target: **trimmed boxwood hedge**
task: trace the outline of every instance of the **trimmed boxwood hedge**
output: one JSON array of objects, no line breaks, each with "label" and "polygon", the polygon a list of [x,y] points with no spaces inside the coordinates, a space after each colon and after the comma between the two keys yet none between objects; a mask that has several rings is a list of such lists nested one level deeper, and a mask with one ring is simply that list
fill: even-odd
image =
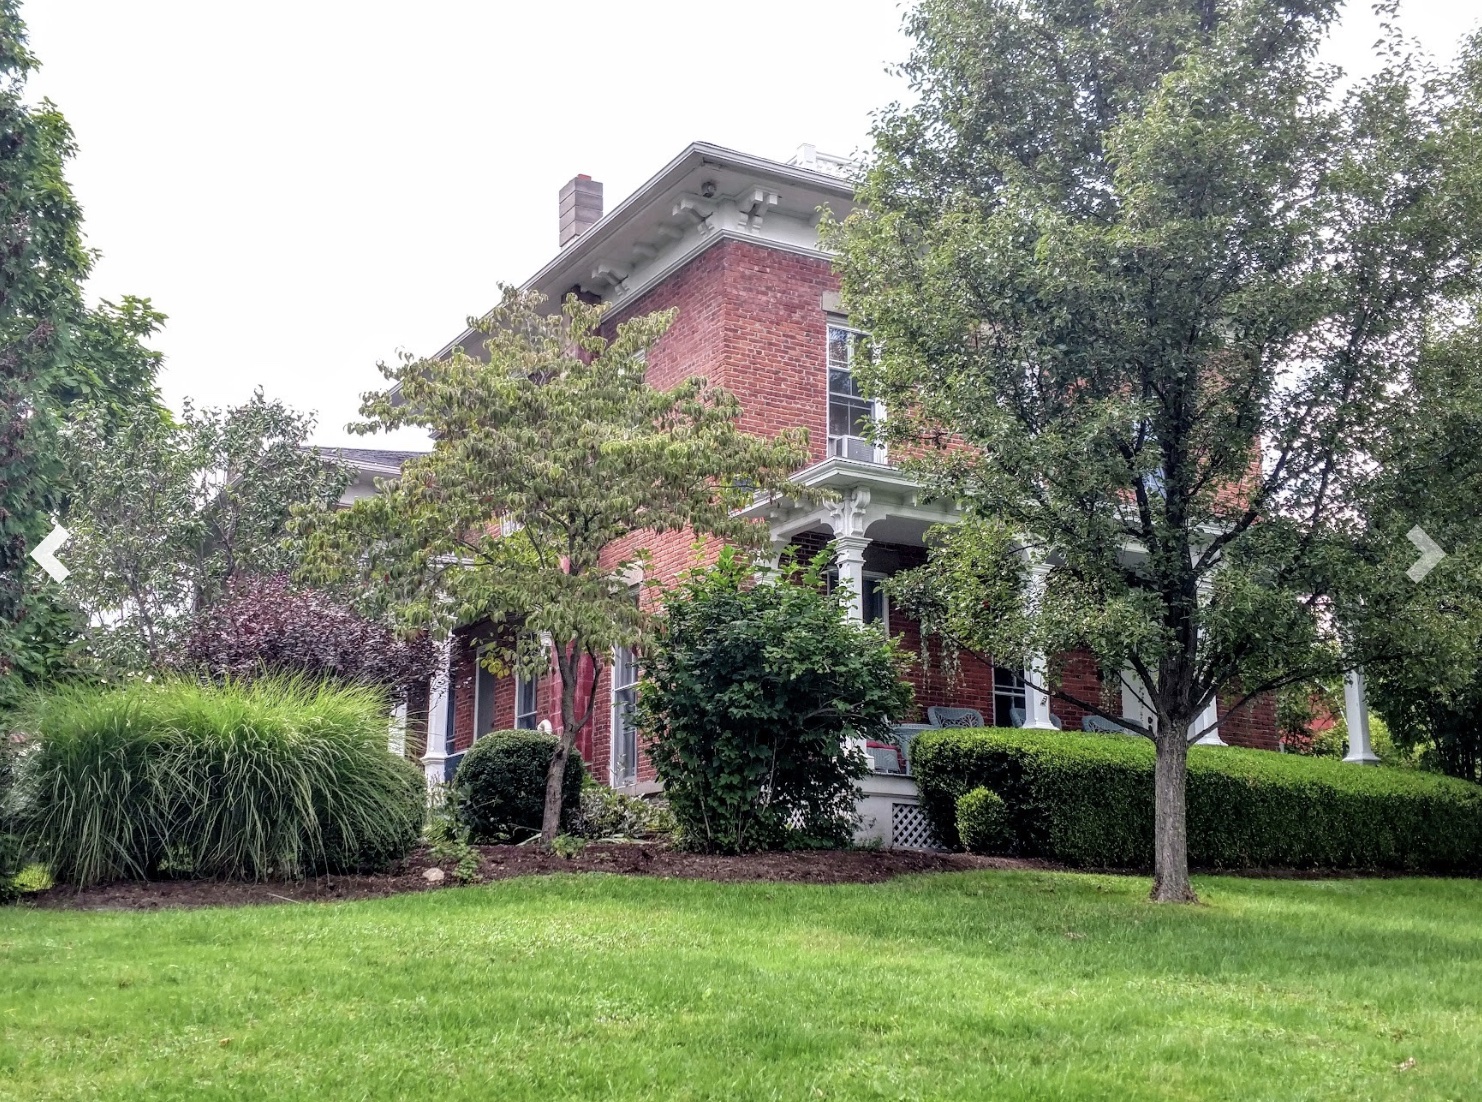
[{"label": "trimmed boxwood hedge", "polygon": [[960,796],[956,802],[956,825],[961,843],[971,852],[983,854],[1003,852],[1013,841],[1009,828],[1009,812],[1006,804],[997,793],[983,786],[979,786]]},{"label": "trimmed boxwood hedge", "polygon": [[[453,780],[451,793],[457,815],[473,842],[492,843],[523,840],[541,831],[547,775],[557,744],[555,737],[536,730],[494,730],[480,737],[462,758]],[[567,830],[580,810],[580,798],[585,770],[581,755],[573,751],[568,757],[563,780],[562,830]]]},{"label": "trimmed boxwood hedge", "polygon": [[[1330,868],[1448,872],[1482,872],[1482,786],[1433,774],[1253,750],[1196,746],[1190,748],[1187,802],[1190,861],[1204,868]],[[986,728],[923,732],[912,744],[912,768],[921,789],[923,807],[939,841],[957,846],[958,798],[981,785],[999,794],[1008,806],[1015,851],[1080,866],[1145,868],[1150,865],[1153,845],[1154,747],[1139,737]]]}]

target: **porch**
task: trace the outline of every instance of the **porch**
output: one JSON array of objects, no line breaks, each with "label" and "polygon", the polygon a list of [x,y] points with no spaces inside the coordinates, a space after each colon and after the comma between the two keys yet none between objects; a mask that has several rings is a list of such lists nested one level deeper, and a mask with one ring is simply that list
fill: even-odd
[{"label": "porch", "polygon": [[[933,526],[955,523],[961,514],[955,503],[933,498],[904,473],[888,465],[834,456],[803,471],[796,478],[804,485],[834,492],[836,499],[822,503],[780,499],[758,501],[744,514],[769,524],[774,570],[786,556],[805,557],[833,543],[835,577],[847,589],[847,614],[857,622],[878,624],[917,660],[911,674],[920,713],[901,720],[920,723],[930,708],[970,709],[978,714],[983,725],[1040,729],[1096,729],[1107,724],[1074,703],[1049,697],[1051,662],[1043,655],[1032,655],[1023,669],[992,666],[972,655],[950,655],[936,640],[924,639],[917,622],[893,609],[879,583],[927,561],[926,534]],[[1057,655],[1055,677],[1070,696],[1097,703],[1105,697],[1100,672],[1090,654]],[[1135,683],[1123,677],[1119,715],[1141,721],[1145,712]],[[1034,564],[1029,572],[1030,600],[1049,572],[1046,564]],[[1205,717],[1210,729],[1204,741],[1218,741],[1214,708]]]}]

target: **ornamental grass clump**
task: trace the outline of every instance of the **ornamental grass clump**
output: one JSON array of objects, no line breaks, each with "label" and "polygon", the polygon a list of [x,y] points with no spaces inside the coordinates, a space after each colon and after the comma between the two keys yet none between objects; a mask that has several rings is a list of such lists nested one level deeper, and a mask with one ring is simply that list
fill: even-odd
[{"label": "ornamental grass clump", "polygon": [[11,901],[19,892],[17,879],[24,866],[24,855],[19,838],[11,832],[8,795],[13,782],[14,749],[7,738],[0,732],[0,903]]},{"label": "ornamental grass clump", "polygon": [[17,763],[11,810],[22,841],[46,862],[57,881],[81,886],[113,879],[167,876],[255,879],[378,869],[405,855],[419,839],[426,797],[418,770],[388,752],[385,699],[377,689],[266,677],[251,684],[205,685],[190,681],[135,682],[112,688],[65,686],[33,699],[18,718],[30,744]]}]

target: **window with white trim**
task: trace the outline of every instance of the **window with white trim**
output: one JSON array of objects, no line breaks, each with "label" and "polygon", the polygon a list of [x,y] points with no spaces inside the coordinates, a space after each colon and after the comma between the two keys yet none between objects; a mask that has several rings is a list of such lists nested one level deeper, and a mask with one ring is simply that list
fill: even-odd
[{"label": "window with white trim", "polygon": [[[887,579],[888,575],[876,572],[865,572],[863,576],[862,599],[861,604],[864,623],[869,624],[879,623],[889,632],[889,600],[879,584]],[[841,584],[837,568],[831,566],[823,574],[825,591],[830,594],[834,593]]]},{"label": "window with white trim", "polygon": [[854,367],[860,357],[868,354],[868,338],[865,334],[838,324],[828,324],[827,329],[827,351],[828,451],[830,456],[869,462],[881,461],[871,437],[871,420],[880,418],[881,411],[876,403],[862,395],[854,375]]},{"label": "window with white trim", "polygon": [[517,674],[515,681],[515,707],[514,728],[519,729],[535,729],[537,725],[538,703],[538,678],[532,678]]},{"label": "window with white trim", "polygon": [[889,602],[887,596],[880,587],[879,583],[885,580],[885,575],[866,572],[862,577],[862,604],[863,622],[867,624],[878,623],[889,633]]},{"label": "window with white trim", "polygon": [[631,647],[620,646],[614,649],[612,673],[611,773],[612,785],[616,787],[631,785],[637,781],[638,750],[635,712],[639,674],[635,654]]},{"label": "window with white trim", "polygon": [[994,671],[994,710],[993,725],[999,727],[1020,727],[1024,725],[1027,712],[1027,697],[1025,680],[1022,672],[1008,668],[995,666]]}]

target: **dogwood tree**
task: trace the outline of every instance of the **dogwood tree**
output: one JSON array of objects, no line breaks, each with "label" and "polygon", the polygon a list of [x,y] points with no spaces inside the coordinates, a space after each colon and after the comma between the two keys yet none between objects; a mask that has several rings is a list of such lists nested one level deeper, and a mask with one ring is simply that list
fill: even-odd
[{"label": "dogwood tree", "polygon": [[915,50],[903,68],[917,98],[882,113],[860,210],[835,233],[847,302],[880,351],[859,375],[889,409],[888,435],[923,452],[922,477],[965,504],[965,525],[939,541],[926,573],[912,580],[923,616],[961,645],[1009,665],[1086,646],[1114,685],[1125,672],[1154,722],[1128,722],[1108,699],[1076,703],[1152,737],[1157,747],[1154,899],[1190,900],[1184,808],[1187,744],[1204,732],[1198,718],[1218,696],[1239,706],[1294,679],[1339,672],[1421,634],[1429,619],[1400,600],[1378,653],[1375,633],[1333,630],[1365,618],[1365,594],[1395,586],[1416,553],[1399,532],[1367,527],[1372,442],[1394,393],[1404,391],[1426,327],[1473,286],[1482,225],[1477,42],[1446,72],[1430,71],[1393,37],[1375,75],[1350,86],[1315,57],[1340,8],[1336,0],[924,0],[907,19]]},{"label": "dogwood tree", "polygon": [[765,531],[733,514],[759,490],[779,487],[806,459],[806,433],[795,429],[768,440],[741,432],[736,398],[699,377],[662,391],[645,382],[646,356],[675,319],[671,310],[604,327],[605,308],[569,297],[559,310],[547,310],[543,296],[505,288],[500,305],[473,325],[483,339],[480,356],[457,348],[445,359],[404,358],[381,369],[394,386],[365,397],[360,433],[422,427],[435,438],[431,454],[410,461],[381,494],[309,524],[308,578],[359,592],[364,603],[410,630],[486,622],[492,627],[479,642],[488,668],[542,674],[553,664],[560,681],[561,731],[548,776],[542,836],[548,844],[559,829],[565,764],[579,733],[592,719],[594,700],[578,700],[583,669],[601,669],[616,646],[642,647],[649,621],[633,587],[648,535],[682,530],[745,546],[765,540]]}]

